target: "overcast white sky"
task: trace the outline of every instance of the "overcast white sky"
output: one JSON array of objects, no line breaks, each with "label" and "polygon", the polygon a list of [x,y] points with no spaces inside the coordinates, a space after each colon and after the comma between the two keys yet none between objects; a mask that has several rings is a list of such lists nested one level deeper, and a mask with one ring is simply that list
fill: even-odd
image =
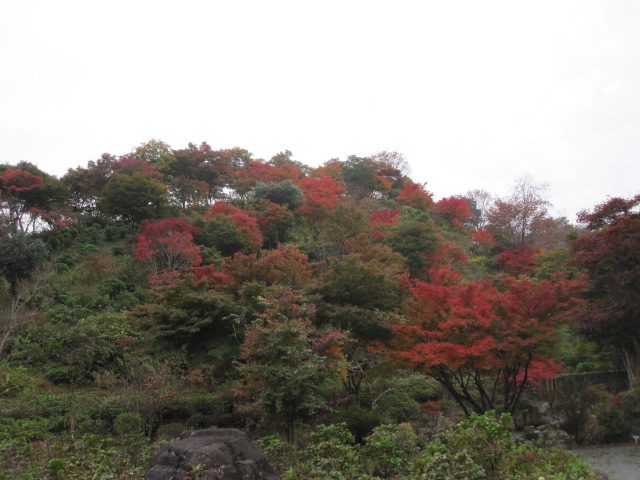
[{"label": "overcast white sky", "polygon": [[574,221],[577,210],[591,207],[611,196],[630,196],[640,193],[640,4],[639,0],[467,1],[380,1],[178,0],[167,1],[7,0],[0,2],[0,163],[30,162],[57,176],[106,152],[119,155],[152,138],[161,139],[178,149],[206,140],[214,149],[239,146],[266,160],[283,149],[292,150],[294,159],[313,166],[352,154],[366,156],[381,150],[397,150],[408,158],[414,181],[424,182],[437,199],[480,187],[500,196],[507,193],[517,176],[525,172],[550,185],[549,196],[556,213]]}]

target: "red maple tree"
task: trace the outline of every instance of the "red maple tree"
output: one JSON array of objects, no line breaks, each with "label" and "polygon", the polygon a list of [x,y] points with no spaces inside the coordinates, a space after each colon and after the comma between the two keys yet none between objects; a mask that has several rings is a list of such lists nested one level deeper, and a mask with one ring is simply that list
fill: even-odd
[{"label": "red maple tree", "polygon": [[43,178],[21,169],[6,169],[0,176],[0,207],[4,210],[9,222],[11,229],[15,231],[24,229],[22,220],[24,215],[31,207],[24,196],[35,190],[42,189],[44,184]]},{"label": "red maple tree", "polygon": [[195,245],[193,235],[198,233],[199,229],[189,224],[185,218],[167,218],[159,220],[147,220],[142,222],[140,226],[140,233],[136,238],[137,243],[136,250],[136,259],[147,263],[151,270],[151,280],[160,283],[162,279],[174,278],[191,267],[199,266],[202,261],[199,247]]},{"label": "red maple tree", "polygon": [[444,218],[451,223],[459,224],[464,221],[469,219],[471,216],[471,212],[468,204],[466,200],[462,198],[452,197],[447,198],[443,198],[436,203],[436,211]]},{"label": "red maple tree", "polygon": [[578,216],[578,220],[586,226],[592,233],[574,241],[571,246],[575,263],[585,269],[588,276],[590,306],[581,318],[583,325],[598,335],[620,349],[631,386],[640,383],[640,327],[638,321],[640,314],[640,234],[640,194],[628,199],[612,198],[596,206],[592,212],[583,211]]},{"label": "red maple tree", "polygon": [[433,206],[434,202],[431,193],[426,190],[424,184],[412,183],[405,183],[396,198],[396,201],[408,206],[424,210]]},{"label": "red maple tree", "polygon": [[537,249],[526,247],[519,247],[519,248],[503,251],[497,258],[498,265],[500,265],[508,274],[516,276],[523,275],[534,271],[538,266],[536,255],[541,252]]},{"label": "red maple tree", "polygon": [[467,415],[495,409],[512,413],[526,385],[555,375],[561,367],[545,354],[551,344],[557,327],[568,320],[568,314],[579,302],[574,296],[579,282],[558,279],[536,282],[526,278],[503,277],[499,286],[489,281],[462,284],[459,275],[447,265],[436,271],[431,271],[432,283],[415,280],[408,285],[411,297],[402,317],[394,326],[396,337],[392,355],[414,368],[426,373],[441,383]]}]

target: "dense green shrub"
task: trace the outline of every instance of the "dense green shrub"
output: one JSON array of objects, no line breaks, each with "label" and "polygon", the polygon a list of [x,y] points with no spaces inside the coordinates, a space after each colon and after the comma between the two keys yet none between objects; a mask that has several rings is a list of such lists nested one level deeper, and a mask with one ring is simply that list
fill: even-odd
[{"label": "dense green shrub", "polygon": [[407,422],[416,420],[421,414],[420,404],[407,392],[403,390],[391,393],[382,397],[378,403],[378,407],[376,411],[383,415],[389,422],[398,423]]},{"label": "dense green shrub", "polygon": [[74,266],[76,264],[78,257],[79,256],[73,253],[66,253],[57,257],[56,261],[60,264],[64,264],[70,267]]},{"label": "dense green shrub", "polygon": [[291,474],[292,474],[291,466],[296,464],[297,450],[291,443],[285,441],[278,435],[268,435],[256,440],[256,444],[267,457],[268,457],[270,465],[278,472],[285,472],[288,468]]},{"label": "dense green shrub", "polygon": [[509,415],[498,417],[490,412],[481,416],[471,416],[449,430],[442,431],[430,442],[424,446],[409,425],[385,425],[376,428],[363,445],[356,444],[345,424],[319,426],[303,449],[299,451],[276,436],[266,437],[260,443],[270,462],[283,474],[283,480],[378,480],[384,479],[405,480],[530,480],[542,476],[550,480],[595,480],[595,476],[589,467],[570,452],[551,445],[536,445],[526,442],[516,447],[508,428],[511,422]]},{"label": "dense green shrub", "polygon": [[359,474],[364,470],[359,446],[355,442],[355,438],[348,430],[344,423],[333,425],[320,425],[312,435],[312,443],[301,454],[302,459],[299,468],[303,478],[318,480],[346,480],[358,478]]},{"label": "dense green shrub", "polygon": [[630,424],[622,408],[614,406],[610,406],[597,414],[597,418],[598,424],[593,435],[594,443],[608,443],[622,440],[626,438],[630,432]]},{"label": "dense green shrub", "polygon": [[113,430],[119,435],[140,435],[144,434],[144,428],[145,424],[140,414],[132,412],[128,412],[117,415],[113,422]]},{"label": "dense green shrub", "polygon": [[391,475],[409,474],[412,460],[419,451],[418,442],[418,437],[408,423],[401,425],[383,425],[375,428],[372,434],[365,439],[364,455],[368,457],[367,466],[371,474],[387,477]]},{"label": "dense green shrub", "polygon": [[623,393],[620,397],[621,406],[629,418],[640,418],[640,388],[634,388]]},{"label": "dense green shrub", "polygon": [[12,480],[16,479],[27,480],[39,480],[43,479],[62,480],[109,479],[128,480],[138,480],[143,478],[153,451],[160,445],[150,443],[143,438],[128,437],[126,442],[119,442],[112,438],[95,434],[50,436],[38,441],[27,443],[18,448],[10,445],[0,436],[0,479]]},{"label": "dense green shrub", "polygon": [[156,440],[170,441],[180,437],[181,434],[187,429],[184,424],[176,422],[172,422],[163,425],[158,428],[155,436]]},{"label": "dense green shrub", "polygon": [[411,472],[410,476],[402,478],[409,480],[485,480],[487,479],[484,469],[474,461],[471,455],[466,450],[456,451],[449,451],[445,445],[437,443],[431,443],[411,462]]},{"label": "dense green shrub", "polygon": [[375,427],[377,427],[384,423],[384,416],[378,412],[355,405],[348,405],[337,410],[334,418],[336,423],[345,423],[348,429],[354,436],[357,443],[362,443],[363,439],[371,433]]},{"label": "dense green shrub", "polygon": [[3,401],[3,414],[8,418],[16,420],[24,420],[42,418],[46,419],[47,431],[54,433],[59,433],[73,431],[77,433],[96,433],[109,431],[113,417],[119,413],[107,397],[88,392],[76,392],[72,393],[53,393],[37,395],[33,394]]},{"label": "dense green shrub", "polygon": [[112,241],[125,238],[129,232],[128,228],[124,226],[115,226],[109,225],[111,226],[106,226],[103,230],[104,238],[108,241]]}]

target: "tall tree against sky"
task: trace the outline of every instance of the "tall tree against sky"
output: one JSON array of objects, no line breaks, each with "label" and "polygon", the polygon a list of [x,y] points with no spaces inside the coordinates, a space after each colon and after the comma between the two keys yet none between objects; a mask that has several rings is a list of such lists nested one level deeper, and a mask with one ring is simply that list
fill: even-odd
[{"label": "tall tree against sky", "polygon": [[487,229],[498,238],[502,237],[508,246],[515,247],[530,246],[533,240],[536,225],[540,224],[542,219],[547,217],[550,204],[546,197],[547,184],[538,182],[533,177],[525,174],[516,180],[510,195],[504,199],[497,199],[491,207],[487,210],[486,217],[488,224]]},{"label": "tall tree against sky", "polygon": [[585,327],[602,338],[606,339],[620,349],[630,383],[633,387],[640,383],[640,292],[640,201],[640,195],[630,198],[611,198],[595,207],[592,212],[582,211],[578,218],[592,233],[574,241],[571,245],[575,263],[585,269],[588,275],[590,288],[588,294],[591,307],[585,311],[582,319]]},{"label": "tall tree against sky", "polygon": [[0,176],[0,181],[1,205],[5,213],[9,226],[12,231],[24,231],[23,217],[29,208],[27,196],[32,191],[43,188],[43,179],[24,170],[18,169],[5,169]]},{"label": "tall tree against sky", "polygon": [[110,177],[108,182],[100,193],[98,207],[105,213],[123,221],[131,227],[132,231],[143,220],[162,217],[168,204],[167,188],[161,181],[151,176],[141,173],[136,173],[132,175],[116,174]]}]

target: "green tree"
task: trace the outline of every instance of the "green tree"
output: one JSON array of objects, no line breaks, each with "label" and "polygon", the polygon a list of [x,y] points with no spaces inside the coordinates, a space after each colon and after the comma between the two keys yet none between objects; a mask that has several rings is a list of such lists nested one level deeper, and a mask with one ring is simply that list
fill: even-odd
[{"label": "green tree", "polygon": [[0,236],[0,274],[6,278],[13,286],[20,279],[29,278],[31,274],[38,266],[42,264],[48,259],[49,253],[48,249],[42,241],[30,235],[17,232],[7,235]]},{"label": "green tree", "polygon": [[198,244],[208,249],[213,249],[224,257],[231,256],[236,253],[249,251],[247,238],[245,233],[238,227],[230,217],[223,215],[216,215],[209,217],[197,217],[193,223],[200,228],[200,233],[195,235],[195,239]]},{"label": "green tree", "polygon": [[427,215],[412,208],[404,207],[398,225],[394,227],[390,235],[385,239],[385,243],[390,246],[393,250],[403,255],[407,260],[407,265],[412,276],[420,276],[424,267],[427,266],[426,254],[433,252],[439,247],[440,242],[437,236],[433,223]]},{"label": "green tree", "polygon": [[140,173],[136,173],[132,175],[117,174],[113,175],[102,191],[99,199],[98,206],[104,213],[117,219],[121,219],[133,229],[142,221],[146,219],[161,217],[165,212],[167,200],[166,186],[151,176]]},{"label": "green tree", "polygon": [[286,206],[289,210],[293,210],[299,207],[304,202],[304,195],[301,189],[288,179],[281,182],[273,183],[265,183],[259,182],[254,189],[254,197],[258,200],[264,199],[279,205]]},{"label": "green tree", "polygon": [[113,170],[113,166],[117,161],[116,157],[105,152],[97,161],[89,161],[87,167],[78,167],[74,169],[69,169],[62,178],[61,182],[68,190],[70,194],[69,202],[74,212],[79,212],[91,216],[95,216],[99,213],[97,203],[101,192],[108,182]]},{"label": "green tree", "polygon": [[232,319],[242,312],[230,296],[207,288],[205,282],[196,282],[191,274],[156,294],[155,302],[136,307],[131,314],[132,318],[137,318],[147,327],[151,351],[169,353],[183,349],[190,361],[226,362],[237,354],[236,326]]},{"label": "green tree", "polygon": [[167,143],[160,140],[152,139],[135,147],[134,151],[130,154],[131,156],[145,161],[157,168],[161,172],[165,174],[170,173],[176,161],[176,159],[171,148]]},{"label": "green tree", "polygon": [[256,416],[261,422],[278,427],[285,427],[290,441],[293,441],[296,423],[308,420],[327,406],[324,399],[332,375],[326,358],[314,351],[314,338],[317,334],[310,321],[314,310],[312,306],[299,303],[300,299],[291,288],[283,288],[279,293],[267,299],[265,312],[258,315],[255,321],[247,327],[240,353],[241,362],[237,370],[242,377],[236,389],[242,400],[240,411]]}]

